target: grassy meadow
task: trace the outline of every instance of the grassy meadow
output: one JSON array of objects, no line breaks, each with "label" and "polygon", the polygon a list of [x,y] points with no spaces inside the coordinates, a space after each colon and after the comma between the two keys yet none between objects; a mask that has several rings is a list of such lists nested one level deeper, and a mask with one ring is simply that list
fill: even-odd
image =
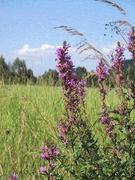
[{"label": "grassy meadow", "polygon": [[[14,86],[7,86],[0,88],[0,179],[5,180],[14,170],[19,177],[19,180],[32,180],[45,179],[39,173],[39,168],[42,163],[40,156],[40,147],[47,140],[57,143],[58,139],[57,124],[60,120],[64,113],[64,109],[62,95],[62,91],[60,87],[33,86],[25,86],[18,85]],[[95,138],[99,140],[101,144],[103,143],[107,143],[107,140],[103,132],[103,130],[98,120],[98,115],[100,111],[100,97],[97,89],[89,88],[87,91],[86,103],[87,101],[86,110],[87,114],[92,131]],[[109,95],[107,103],[111,102],[110,106],[112,107],[116,105],[118,101],[118,98],[116,98],[115,92],[112,90]]]}]

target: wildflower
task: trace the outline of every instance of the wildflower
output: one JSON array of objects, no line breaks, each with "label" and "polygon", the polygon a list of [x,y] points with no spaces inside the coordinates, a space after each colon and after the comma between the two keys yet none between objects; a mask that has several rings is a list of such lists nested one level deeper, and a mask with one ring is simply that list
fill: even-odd
[{"label": "wildflower", "polygon": [[81,81],[77,80],[75,72],[75,69],[73,63],[72,63],[70,55],[68,54],[68,50],[70,46],[65,42],[64,43],[62,48],[58,48],[56,53],[57,55],[57,60],[56,58],[57,63],[57,67],[59,72],[59,75],[62,80],[64,84],[63,87],[66,92],[64,92],[64,94],[67,98],[68,99],[68,103],[67,104],[72,107],[72,102],[77,107],[80,102],[79,96],[84,97],[84,91],[85,81]]},{"label": "wildflower", "polygon": [[83,101],[84,100],[85,92],[86,81],[82,80],[78,82],[78,95],[82,100]]},{"label": "wildflower", "polygon": [[66,146],[67,143],[68,145],[67,135],[66,137],[68,130],[68,125],[66,124],[62,125],[58,125],[59,132],[60,136],[60,138]]},{"label": "wildflower", "polygon": [[55,157],[59,154],[59,150],[55,147],[53,146],[48,148],[47,146],[43,146],[41,147],[42,153],[41,154],[41,158],[45,160],[49,160]]},{"label": "wildflower", "polygon": [[47,168],[46,166],[44,166],[40,167],[40,173],[45,175],[45,173],[48,177],[49,180],[51,177],[50,173],[53,171],[56,166],[55,159],[58,155],[59,153],[59,149],[57,148],[53,145],[49,147],[47,146],[42,146],[41,149],[42,153],[41,154],[41,158],[46,161]]},{"label": "wildflower", "polygon": [[48,147],[46,146],[42,146],[41,149],[44,153],[45,152],[48,150]]},{"label": "wildflower", "polygon": [[43,174],[48,174],[48,169],[47,168],[42,166],[41,168],[40,166],[40,173]]},{"label": "wildflower", "polygon": [[105,127],[107,135],[108,134],[111,138],[113,131],[113,125],[110,119],[107,109],[107,108],[108,107],[104,108],[101,114],[100,121]]},{"label": "wildflower", "polygon": [[132,53],[132,57],[135,62],[135,27],[132,27],[132,31],[127,35],[129,35],[129,39],[128,50]]},{"label": "wildflower", "polygon": [[9,179],[7,180],[18,180],[18,178],[15,172],[9,177]]},{"label": "wildflower", "polygon": [[54,161],[50,161],[49,166],[50,169],[54,169],[56,167],[56,163]]},{"label": "wildflower", "polygon": [[107,135],[108,134],[111,138],[113,135],[113,124],[110,123],[106,128]]},{"label": "wildflower", "polygon": [[115,73],[115,77],[117,85],[119,86],[122,84],[124,77],[123,79],[123,74],[122,69],[124,58],[124,50],[125,50],[118,41],[117,48],[115,50],[115,54],[113,60],[113,66]]},{"label": "wildflower", "polygon": [[80,109],[80,105],[84,103],[85,91],[85,81],[79,81],[76,76],[74,66],[71,60],[71,57],[68,50],[70,46],[65,42],[63,43],[63,47],[57,49],[56,53],[57,57],[56,59],[59,75],[63,83],[63,91],[65,103],[65,108],[67,112],[68,122],[67,122],[64,124],[58,126],[61,140],[62,140],[64,144],[68,144],[68,142],[67,135],[69,131],[71,126],[77,122],[77,111],[78,113]]},{"label": "wildflower", "polygon": [[49,154],[47,153],[49,152],[45,152],[41,154],[41,158],[45,160],[49,160],[50,158]]},{"label": "wildflower", "polygon": [[105,126],[106,132],[110,137],[112,137],[112,133],[113,129],[112,122],[111,122],[107,108],[106,101],[107,90],[105,88],[104,83],[103,83],[106,78],[108,75],[108,69],[104,64],[102,60],[101,59],[97,68],[96,67],[96,72],[99,84],[99,88],[101,89],[99,89],[102,99],[101,98],[102,104],[102,110],[100,118],[100,122]]},{"label": "wildflower", "polygon": [[59,153],[59,152],[58,148],[57,148],[53,146],[48,149],[49,156],[53,158],[54,157],[56,157]]},{"label": "wildflower", "polygon": [[53,176],[51,176],[47,179],[50,180],[55,180],[55,177]]},{"label": "wildflower", "polygon": [[57,57],[56,62],[57,60],[57,67],[59,71],[59,75],[61,79],[62,79],[65,84],[66,86],[68,81],[69,80],[73,80],[74,78],[75,71],[73,63],[72,63],[70,55],[68,54],[68,50],[70,46],[66,44],[68,43],[64,42],[63,45],[63,47],[62,48],[58,48],[56,52]]},{"label": "wildflower", "polygon": [[96,69],[96,73],[98,80],[99,83],[105,80],[108,74],[108,69],[104,64],[102,61],[102,59],[99,63],[98,67]]},{"label": "wildflower", "polygon": [[101,118],[101,123],[104,124],[108,124],[106,125],[110,124],[110,123],[109,119],[108,114],[103,114]]}]

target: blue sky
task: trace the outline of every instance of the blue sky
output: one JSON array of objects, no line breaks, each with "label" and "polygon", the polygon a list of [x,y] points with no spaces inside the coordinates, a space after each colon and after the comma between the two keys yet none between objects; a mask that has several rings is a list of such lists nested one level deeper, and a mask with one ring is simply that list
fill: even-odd
[{"label": "blue sky", "polygon": [[79,42],[79,38],[75,37],[72,37],[65,32],[61,30],[55,29],[52,27],[63,25],[71,26],[76,28],[80,31],[84,33],[90,42],[97,47],[102,50],[106,50],[112,47],[118,38],[117,36],[109,37],[111,36],[104,37],[105,30],[104,29],[104,24],[108,22],[120,19],[125,19],[129,21],[133,24],[135,24],[135,0],[120,0],[114,1],[119,3],[127,12],[126,16],[122,15],[119,11],[102,3],[96,2],[93,0],[24,0],[0,0],[0,54],[4,56],[7,62],[12,62],[17,56],[21,58],[26,60],[27,65],[34,70],[34,73],[38,75],[42,73],[46,70],[50,68],[55,68],[55,51],[56,47],[60,45],[65,39],[69,42],[73,48],[72,50],[73,60],[76,66],[85,66],[88,70],[95,69],[95,60],[82,61],[83,57],[78,55],[74,50],[76,43]]}]

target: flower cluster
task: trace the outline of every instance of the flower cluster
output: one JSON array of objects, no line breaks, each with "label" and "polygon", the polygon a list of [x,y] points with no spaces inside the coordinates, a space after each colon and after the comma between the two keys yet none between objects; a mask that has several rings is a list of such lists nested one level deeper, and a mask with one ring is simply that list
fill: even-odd
[{"label": "flower cluster", "polygon": [[111,138],[113,134],[112,130],[113,132],[113,125],[109,117],[108,111],[107,110],[106,99],[107,91],[104,85],[104,82],[108,75],[108,71],[109,71],[107,67],[105,65],[101,59],[98,66],[96,69],[96,73],[98,80],[100,89],[100,93],[102,98],[102,111],[100,117],[100,122],[105,126],[107,134],[108,134]]},{"label": "flower cluster", "polygon": [[121,46],[122,45],[118,42],[117,46],[115,50],[115,54],[113,60],[113,67],[115,72],[115,76],[116,82],[118,86],[121,86],[122,83],[124,78],[123,77],[122,69],[124,58],[124,51],[125,49]]},{"label": "flower cluster", "polygon": [[18,178],[15,172],[7,179],[10,180],[18,180]]},{"label": "flower cluster", "polygon": [[70,47],[65,41],[62,48],[58,48],[56,53],[57,57],[56,59],[58,71],[63,84],[63,91],[65,103],[65,107],[67,114],[68,122],[65,123],[67,124],[63,124],[59,125],[60,137],[64,143],[65,144],[69,143],[68,142],[67,137],[66,137],[70,128],[72,125],[72,124],[77,122],[77,112],[79,111],[80,107],[80,105],[84,103],[85,89],[85,83],[82,79],[82,81],[80,81],[77,79],[74,66],[71,60],[71,58],[69,54],[69,47]]},{"label": "flower cluster", "polygon": [[62,123],[64,124],[59,124],[58,126],[60,137],[60,138],[65,145],[69,144],[68,143],[67,134],[69,130],[70,126],[70,124]]},{"label": "flower cluster", "polygon": [[104,64],[102,60],[99,62],[99,64],[96,69],[96,73],[98,80],[99,84],[100,83],[105,80],[108,74],[108,69]]},{"label": "flower cluster", "polygon": [[56,165],[55,161],[54,161],[57,156],[58,156],[59,152],[59,150],[54,146],[49,146],[51,147],[46,146],[42,146],[41,149],[42,153],[41,154],[41,158],[47,162],[47,165],[45,166],[40,167],[40,170],[41,174],[44,174],[48,176],[48,180],[53,180],[55,179],[51,174],[54,169],[55,169]]},{"label": "flower cluster", "polygon": [[107,108],[104,108],[102,111],[100,118],[100,122],[104,125],[105,125],[106,129],[106,132],[111,138],[113,134],[113,125],[110,119],[109,115],[107,111]]},{"label": "flower cluster", "polygon": [[[59,75],[63,82],[64,86],[64,90],[67,91],[67,95],[71,95],[72,93],[76,93],[75,96],[77,93],[77,96],[84,97],[85,93],[84,89],[85,83],[85,81],[81,81],[77,80],[77,79],[74,66],[72,61],[71,60],[71,56],[69,54],[69,47],[70,47],[65,41],[62,48],[58,48],[56,53],[57,57],[56,59],[57,63],[57,67],[59,72]],[[80,103],[79,98],[73,98],[72,103],[77,106]]]},{"label": "flower cluster", "polygon": [[132,53],[132,57],[135,63],[135,27],[132,27],[132,30],[129,34],[129,39],[128,50]]}]

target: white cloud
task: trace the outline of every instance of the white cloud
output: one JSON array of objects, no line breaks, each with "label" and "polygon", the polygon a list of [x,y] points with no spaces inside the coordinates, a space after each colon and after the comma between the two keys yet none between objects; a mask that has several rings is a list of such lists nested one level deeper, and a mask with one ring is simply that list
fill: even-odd
[{"label": "white cloud", "polygon": [[117,45],[117,42],[114,42],[114,43],[108,46],[109,47],[104,47],[102,48],[102,52],[106,54],[107,55],[109,55],[113,52]]},{"label": "white cloud", "polygon": [[[107,47],[102,48],[102,52],[106,54],[107,55],[109,55],[113,53],[117,46],[117,41]],[[121,42],[121,44],[124,48],[126,46],[124,42]]]},{"label": "white cloud", "polygon": [[[56,54],[56,48],[61,47],[53,45],[45,43],[43,44],[42,44],[38,47],[34,48],[32,47],[28,44],[24,44],[23,47],[17,50],[14,57],[18,57],[25,60],[26,63],[29,68],[33,69],[34,73],[37,75],[44,73],[44,71],[51,68],[51,69],[55,69],[56,67],[56,60],[55,62]],[[88,52],[86,52],[82,54],[79,55],[75,47],[71,47],[69,50],[69,52],[71,55],[72,60],[75,66],[84,66],[88,68],[89,69],[95,69],[95,61],[82,61],[88,54]]]},{"label": "white cloud", "polygon": [[20,56],[31,56],[44,55],[46,53],[51,51],[55,49],[55,46],[48,44],[43,44],[39,47],[35,48],[30,47],[30,45],[29,44],[25,44],[22,48],[17,51],[17,55]]}]

